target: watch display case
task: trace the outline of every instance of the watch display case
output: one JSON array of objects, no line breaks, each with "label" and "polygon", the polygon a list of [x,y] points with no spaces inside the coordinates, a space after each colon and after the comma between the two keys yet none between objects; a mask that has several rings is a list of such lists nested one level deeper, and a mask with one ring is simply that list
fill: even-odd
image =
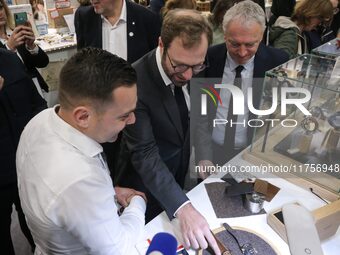
[{"label": "watch display case", "polygon": [[270,169],[275,173],[307,188],[311,188],[324,198],[332,201],[339,198],[340,189],[340,77],[338,71],[340,62],[335,59],[322,57],[314,55],[303,55],[267,72],[264,81],[260,110],[273,109],[265,115],[259,115],[254,130],[253,140],[250,147],[244,154],[245,159],[259,166],[276,166]]},{"label": "watch display case", "polygon": [[338,38],[336,38],[332,40],[312,50],[312,53],[317,55],[326,57],[331,58],[335,58],[340,56],[340,47],[338,47],[338,42],[340,39]]}]

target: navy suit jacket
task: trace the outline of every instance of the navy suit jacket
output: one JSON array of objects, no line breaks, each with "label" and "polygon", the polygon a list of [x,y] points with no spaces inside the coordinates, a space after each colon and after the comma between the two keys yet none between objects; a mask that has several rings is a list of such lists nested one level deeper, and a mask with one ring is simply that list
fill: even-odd
[{"label": "navy suit jacket", "polygon": [[[37,69],[38,68],[42,68],[46,67],[49,63],[49,58],[45,52],[38,46],[39,52],[38,50],[38,54],[32,54],[27,50],[25,44],[18,46],[17,50],[21,57],[28,73],[32,78],[36,77],[38,81],[41,88],[42,89],[47,92],[49,91],[49,88],[47,84]],[[7,50],[6,46],[0,42],[0,48],[6,49]]]},{"label": "navy suit jacket", "polygon": [[[128,0],[126,0],[127,20],[127,62],[132,63],[153,49],[158,45],[158,40],[160,33],[161,24],[159,15],[154,14],[153,12],[142,6],[134,3]],[[101,15],[95,13],[93,6],[80,6],[75,13],[75,26],[77,38],[77,48],[80,49],[86,47],[102,48],[102,20]]]},{"label": "navy suit jacket", "polygon": [[[259,108],[261,98],[264,84],[262,79],[258,78],[264,78],[265,72],[282,64],[289,60],[288,54],[281,50],[266,46],[261,43],[255,55],[254,61],[253,82],[252,86],[253,88],[253,104],[256,110]],[[200,121],[196,121],[204,124],[203,126],[199,124],[199,126],[195,135],[195,142],[198,149],[196,151],[196,156],[198,160],[207,159],[212,160],[211,140],[212,125],[204,126],[208,123],[212,123],[212,121],[215,117],[217,108],[212,105],[207,105],[208,113],[206,118]],[[208,50],[209,67],[204,72],[203,76],[207,78],[214,78],[214,84],[221,83],[223,75],[227,54],[226,43],[211,46]],[[253,136],[253,128],[248,128],[247,134],[248,144],[250,144]],[[257,117],[251,113],[250,113],[249,119],[253,119]],[[219,88],[215,90],[219,92]]]},{"label": "navy suit jacket", "polygon": [[127,126],[123,131],[122,148],[115,180],[116,184],[127,187],[131,187],[146,192],[148,199],[146,218],[149,220],[165,209],[169,218],[172,218],[176,210],[188,199],[182,189],[183,188],[185,176],[187,172],[189,159],[189,128],[186,134],[183,133],[180,116],[175,98],[172,93],[170,86],[166,86],[160,74],[156,63],[155,50],[153,50],[132,65],[137,70],[138,103],[135,111],[136,119],[135,124]]},{"label": "navy suit jacket", "polygon": [[39,94],[31,79],[27,74],[24,66],[16,54],[8,50],[0,49],[0,74],[4,79],[4,84],[0,92],[0,163],[1,167],[0,176],[0,187],[7,185],[16,183],[16,169],[15,162],[16,150],[22,130],[31,118],[40,111],[47,107],[46,103],[42,97]]}]

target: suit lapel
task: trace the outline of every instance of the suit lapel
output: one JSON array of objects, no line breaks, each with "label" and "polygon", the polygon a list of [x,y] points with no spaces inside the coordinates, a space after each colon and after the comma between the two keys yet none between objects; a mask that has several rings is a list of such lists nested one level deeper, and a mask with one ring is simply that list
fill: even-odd
[{"label": "suit lapel", "polygon": [[159,72],[156,61],[156,55],[155,57],[156,50],[154,50],[149,59],[150,64],[149,67],[150,67],[149,72],[153,77],[153,79],[158,90],[159,90],[161,99],[164,106],[171,121],[175,127],[178,133],[182,140],[184,140],[184,136],[182,128],[181,121],[176,101],[170,86],[166,86]]},{"label": "suit lapel", "polygon": [[269,58],[264,57],[265,52],[263,51],[263,47],[262,43],[261,43],[255,56],[254,61],[253,82],[253,104],[256,109],[259,107],[261,99],[261,94],[263,89],[265,72],[270,68],[267,67],[268,61],[265,60]]},{"label": "suit lapel", "polygon": [[87,35],[89,37],[90,37],[88,41],[91,42],[91,41],[95,43],[89,45],[96,47],[97,48],[103,48],[102,35],[102,19],[101,15],[95,13],[93,6],[92,9],[94,17],[92,20],[93,22],[90,21],[91,19],[89,21],[90,27],[93,27],[87,31],[93,31],[93,34],[92,32]]},{"label": "suit lapel", "polygon": [[134,11],[133,6],[129,1],[126,1],[127,22],[127,58],[129,62],[131,62],[133,58],[134,54],[134,50],[136,47],[135,42],[135,38],[139,38],[137,37],[136,37],[138,32],[136,27],[136,23]]}]

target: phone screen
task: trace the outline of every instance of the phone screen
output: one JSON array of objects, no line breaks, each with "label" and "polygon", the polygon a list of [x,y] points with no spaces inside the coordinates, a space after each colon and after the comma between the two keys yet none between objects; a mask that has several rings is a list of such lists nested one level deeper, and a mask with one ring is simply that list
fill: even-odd
[{"label": "phone screen", "polygon": [[25,25],[27,22],[27,13],[25,12],[22,12],[18,13],[14,13],[15,26],[21,25]]}]

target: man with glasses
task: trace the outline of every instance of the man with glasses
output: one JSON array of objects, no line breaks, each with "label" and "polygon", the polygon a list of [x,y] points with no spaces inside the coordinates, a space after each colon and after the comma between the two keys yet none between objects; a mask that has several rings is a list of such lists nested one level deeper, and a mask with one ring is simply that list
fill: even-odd
[{"label": "man with glasses", "polygon": [[216,254],[220,254],[218,247],[209,229],[209,225],[202,215],[195,209],[183,191],[184,181],[188,167],[190,150],[189,145],[189,120],[190,104],[188,84],[192,76],[205,69],[206,65],[205,59],[208,46],[212,40],[212,30],[207,20],[198,11],[177,9],[171,11],[164,17],[158,48],[147,54],[132,65],[137,71],[138,100],[135,113],[136,117],[136,122],[124,131],[122,141],[122,149],[117,170],[115,181],[121,187],[133,187],[146,193],[148,199],[146,217],[146,221],[150,221],[164,209],[170,219],[175,217],[179,219],[185,247],[206,248],[208,244],[213,248]]},{"label": "man with glasses", "polygon": [[[255,110],[259,108],[263,83],[263,79],[265,72],[289,60],[287,54],[281,50],[265,46],[261,42],[263,34],[265,30],[265,13],[259,5],[251,1],[244,1],[235,5],[227,11],[224,17],[223,24],[225,43],[213,46],[208,51],[208,56],[210,63],[209,67],[205,71],[205,77],[214,78],[215,83],[232,84],[240,88],[247,99],[247,89],[253,87],[253,102]],[[246,125],[230,125],[231,120],[238,123],[247,123],[247,119],[255,119],[255,116],[251,113],[245,104],[245,115],[233,115],[233,107],[231,94],[229,90],[225,89],[217,89],[223,103],[219,104],[217,108],[213,106],[206,108],[210,111],[207,113],[208,121],[204,122],[207,126],[205,135],[199,136],[196,149],[196,156],[199,160],[212,161],[216,164],[222,165],[227,162],[233,157],[250,144],[253,132],[251,128]],[[229,124],[212,126],[212,119],[227,119]],[[209,136],[213,139],[206,139],[205,136]]]}]

